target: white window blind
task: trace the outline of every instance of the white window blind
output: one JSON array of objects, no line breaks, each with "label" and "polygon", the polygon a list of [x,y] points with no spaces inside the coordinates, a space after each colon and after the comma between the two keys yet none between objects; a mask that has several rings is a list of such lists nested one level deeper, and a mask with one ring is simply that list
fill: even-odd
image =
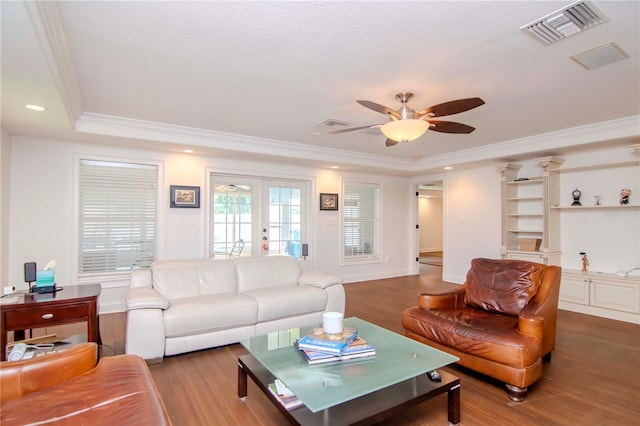
[{"label": "white window blind", "polygon": [[370,184],[350,182],[344,182],[343,219],[343,237],[344,261],[352,260],[378,258],[380,254],[380,190],[378,184]]},{"label": "white window blind", "polygon": [[79,175],[79,275],[110,272],[122,272],[149,267],[155,256],[157,229],[156,231],[158,166],[149,165],[88,160],[81,160]]}]

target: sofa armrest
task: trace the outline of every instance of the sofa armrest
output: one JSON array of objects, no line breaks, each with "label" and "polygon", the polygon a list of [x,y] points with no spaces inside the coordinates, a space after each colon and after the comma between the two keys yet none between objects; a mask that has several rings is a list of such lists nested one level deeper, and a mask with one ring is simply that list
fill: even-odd
[{"label": "sofa armrest", "polygon": [[0,402],[4,404],[7,401],[21,397],[31,393],[63,382],[80,375],[94,368],[97,362],[97,343],[82,343],[57,352],[22,361],[6,361],[0,363]]},{"label": "sofa armrest", "polygon": [[462,285],[460,288],[449,292],[436,294],[426,293],[419,294],[418,307],[425,309],[433,309],[456,308],[460,307],[464,305],[464,295],[466,291],[466,285]]},{"label": "sofa armrest", "polygon": [[330,286],[344,283],[341,277],[317,271],[303,271],[298,280],[298,285],[309,285],[321,288],[326,288]]},{"label": "sofa armrest", "polygon": [[127,311],[138,309],[167,309],[170,305],[169,301],[157,291],[151,288],[130,288],[125,295],[125,304]]},{"label": "sofa armrest", "polygon": [[152,288],[152,275],[151,270],[147,269],[143,269],[139,270],[131,271],[130,278],[130,288]]}]

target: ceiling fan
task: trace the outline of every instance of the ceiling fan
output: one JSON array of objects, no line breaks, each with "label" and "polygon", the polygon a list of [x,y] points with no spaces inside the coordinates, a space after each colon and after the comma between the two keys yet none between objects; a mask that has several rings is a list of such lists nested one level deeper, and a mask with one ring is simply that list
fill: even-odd
[{"label": "ceiling fan", "polygon": [[387,137],[386,146],[393,146],[401,142],[406,142],[416,139],[429,130],[447,133],[467,134],[473,132],[475,128],[464,124],[450,121],[432,120],[433,117],[440,117],[464,112],[480,106],[486,103],[481,99],[476,97],[450,101],[426,108],[418,112],[408,107],[407,102],[413,97],[413,93],[403,92],[395,96],[402,104],[401,108],[397,111],[371,101],[363,100],[356,100],[359,104],[374,111],[385,114],[390,118],[389,122],[338,130],[327,132],[329,134],[337,134],[371,128],[380,127],[383,134]]}]

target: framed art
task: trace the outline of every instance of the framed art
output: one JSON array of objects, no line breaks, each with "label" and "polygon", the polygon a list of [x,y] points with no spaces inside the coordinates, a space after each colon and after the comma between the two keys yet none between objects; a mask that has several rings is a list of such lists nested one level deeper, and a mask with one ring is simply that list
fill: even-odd
[{"label": "framed art", "polygon": [[186,186],[170,185],[170,208],[200,208],[200,187],[194,186]]},{"label": "framed art", "polygon": [[320,210],[338,210],[338,194],[328,193],[320,193]]}]

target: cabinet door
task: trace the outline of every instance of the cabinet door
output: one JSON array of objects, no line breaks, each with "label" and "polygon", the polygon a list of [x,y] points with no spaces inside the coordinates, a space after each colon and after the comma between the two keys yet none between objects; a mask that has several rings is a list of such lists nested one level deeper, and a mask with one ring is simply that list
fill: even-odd
[{"label": "cabinet door", "polygon": [[562,277],[559,298],[560,300],[568,302],[589,305],[589,301],[590,289],[589,285],[590,279],[583,277],[564,275]]},{"label": "cabinet door", "polygon": [[640,312],[640,296],[639,287],[637,284],[621,282],[621,281],[597,278],[593,278],[591,282],[590,297],[592,307],[593,306],[611,309],[628,312],[632,312],[636,313]]}]

